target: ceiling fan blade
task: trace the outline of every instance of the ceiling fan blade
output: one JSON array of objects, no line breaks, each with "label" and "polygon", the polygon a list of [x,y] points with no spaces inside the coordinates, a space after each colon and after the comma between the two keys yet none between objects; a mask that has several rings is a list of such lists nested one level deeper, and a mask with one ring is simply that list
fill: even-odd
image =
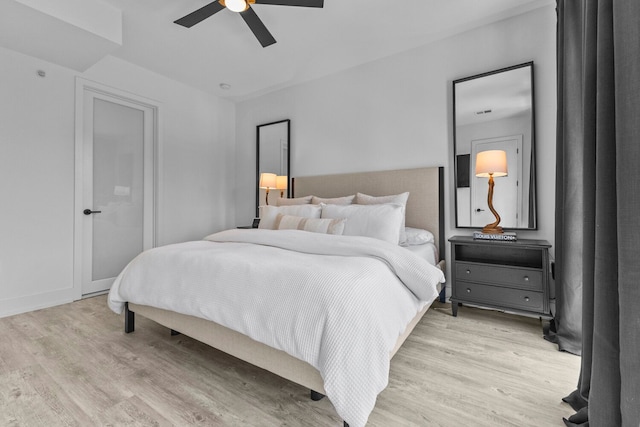
[{"label": "ceiling fan blade", "polygon": [[254,34],[263,47],[266,47],[277,42],[271,34],[263,23],[250,6],[248,9],[239,13],[242,17]]},{"label": "ceiling fan blade", "polygon": [[315,7],[322,8],[323,6],[324,0],[255,0],[255,4],[266,4],[275,5],[290,6],[311,7]]},{"label": "ceiling fan blade", "polygon": [[218,1],[214,1],[195,11],[173,22],[179,25],[189,28],[213,15],[223,9],[225,7]]}]

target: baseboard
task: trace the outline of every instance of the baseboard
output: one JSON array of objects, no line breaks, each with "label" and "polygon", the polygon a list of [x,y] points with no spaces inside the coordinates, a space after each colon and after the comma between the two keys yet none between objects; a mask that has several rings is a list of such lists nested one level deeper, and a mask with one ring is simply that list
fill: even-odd
[{"label": "baseboard", "polygon": [[65,289],[38,294],[5,299],[0,299],[0,318],[51,307],[72,302],[76,299],[74,297],[76,292],[72,287]]}]

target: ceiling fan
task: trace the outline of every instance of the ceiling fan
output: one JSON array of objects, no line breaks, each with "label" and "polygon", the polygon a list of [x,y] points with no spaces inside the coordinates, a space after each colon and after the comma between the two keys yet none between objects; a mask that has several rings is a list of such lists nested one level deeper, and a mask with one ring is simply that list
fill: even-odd
[{"label": "ceiling fan", "polygon": [[322,8],[324,0],[217,0],[175,21],[176,24],[189,28],[198,23],[210,17],[221,10],[226,8],[234,12],[238,12],[242,17],[263,47],[276,43],[275,39],[268,30],[263,23],[250,6],[252,4],[265,4],[287,6],[314,7]]}]

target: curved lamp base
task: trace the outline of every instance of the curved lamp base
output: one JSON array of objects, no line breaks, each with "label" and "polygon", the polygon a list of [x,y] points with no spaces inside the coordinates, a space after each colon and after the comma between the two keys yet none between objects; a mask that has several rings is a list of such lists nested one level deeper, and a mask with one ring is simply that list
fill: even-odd
[{"label": "curved lamp base", "polygon": [[492,223],[487,225],[482,229],[482,233],[487,234],[502,234],[504,233],[502,227],[498,226],[496,226]]},{"label": "curved lamp base", "polygon": [[492,223],[488,224],[483,228],[482,232],[486,234],[504,234],[503,229],[498,224],[500,223],[501,219],[499,215],[495,209],[494,209],[492,201],[494,188],[494,183],[493,174],[490,172],[488,186],[489,184],[488,194],[488,198],[487,200],[490,211],[495,215],[496,221]]}]

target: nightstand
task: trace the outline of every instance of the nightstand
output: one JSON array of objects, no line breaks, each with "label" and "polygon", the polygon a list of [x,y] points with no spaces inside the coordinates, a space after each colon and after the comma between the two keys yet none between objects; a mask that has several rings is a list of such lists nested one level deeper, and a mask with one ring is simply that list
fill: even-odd
[{"label": "nightstand", "polygon": [[240,229],[257,229],[259,225],[260,219],[258,218],[254,218],[252,225],[242,226],[238,226],[235,228]]},{"label": "nightstand", "polygon": [[515,241],[498,241],[476,240],[469,236],[455,236],[449,239],[451,243],[452,276],[452,294],[451,299],[453,316],[457,316],[458,306],[464,303],[542,317],[547,319],[552,318],[551,310],[550,269],[549,250],[551,246],[547,241],[523,239]]}]

